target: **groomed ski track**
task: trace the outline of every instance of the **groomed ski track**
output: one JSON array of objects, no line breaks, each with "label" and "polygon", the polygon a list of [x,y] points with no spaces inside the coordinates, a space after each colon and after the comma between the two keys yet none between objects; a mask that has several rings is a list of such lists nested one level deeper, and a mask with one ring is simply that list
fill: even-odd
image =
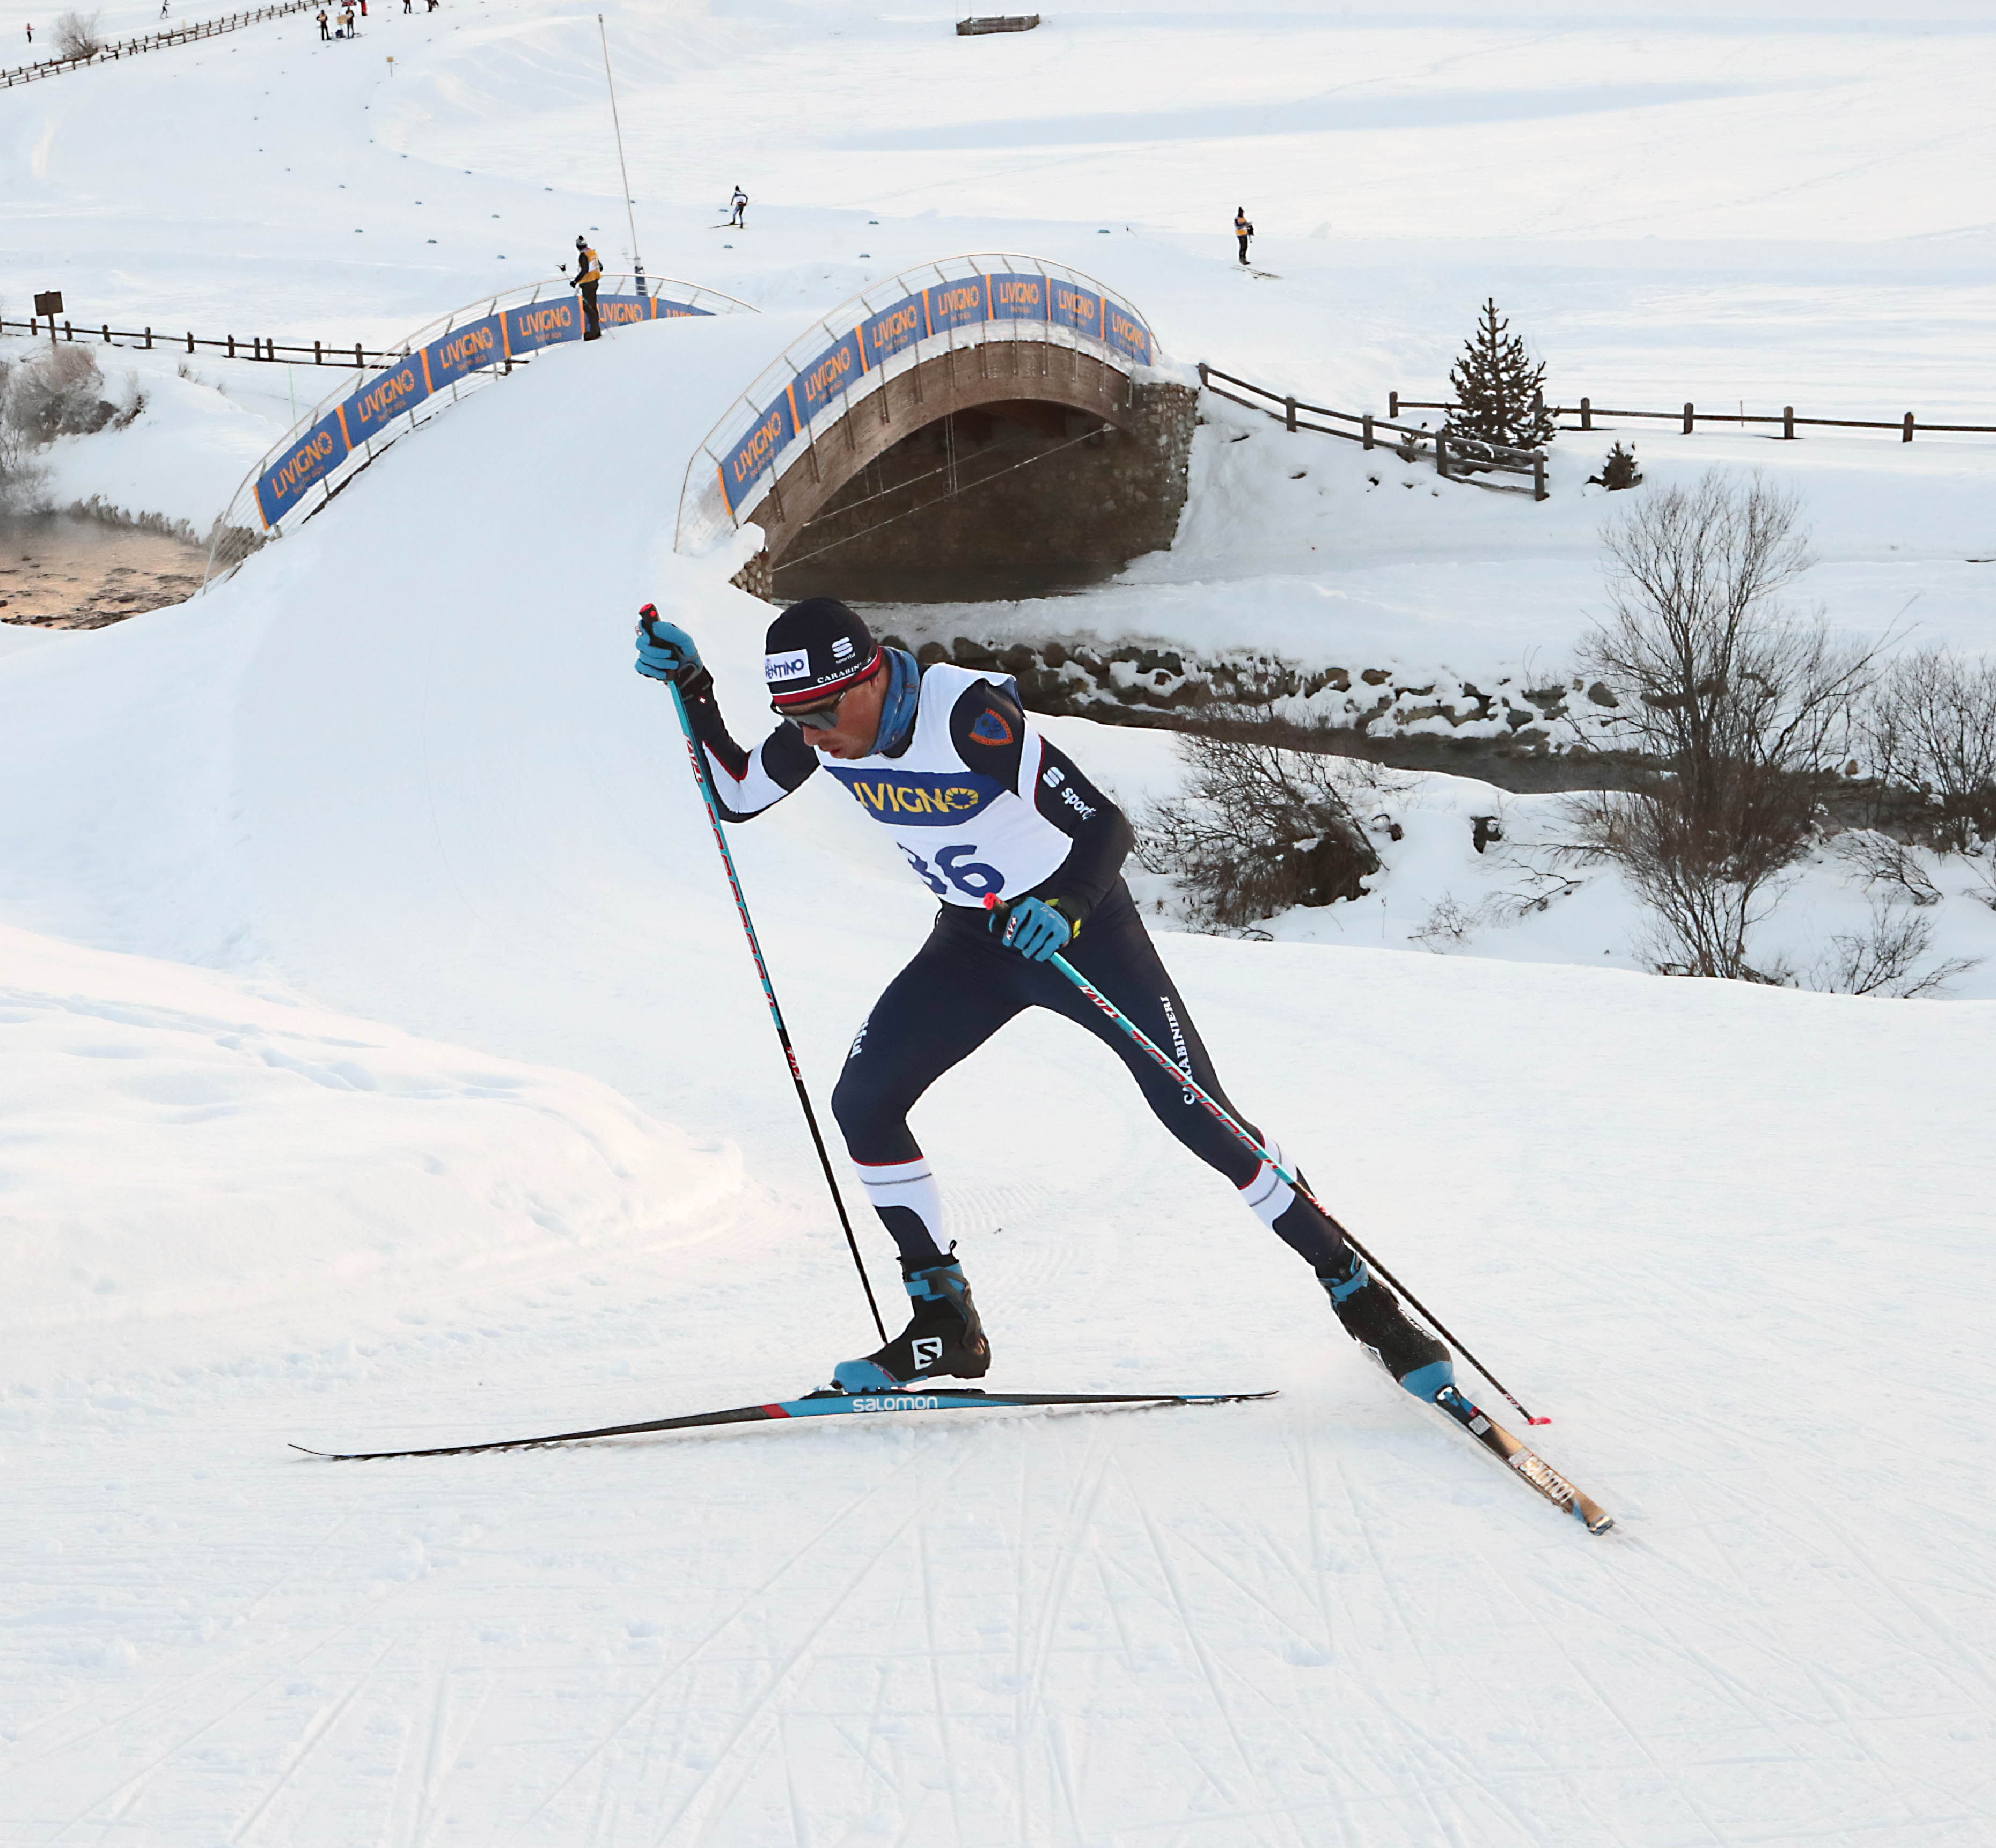
[{"label": "groomed ski track", "polygon": [[[787,334],[774,315],[560,352],[387,456],[322,517],[188,607],[17,655],[0,677],[1,848],[13,917],[90,948],[9,934],[12,1120],[32,1126],[9,1198],[43,1260],[8,1309],[5,1457],[10,1608],[0,1629],[0,1840],[36,1843],[1183,1844],[1977,1843],[1990,1832],[1991,1481],[1985,1438],[1988,1005],[1869,1003],[1562,968],[1175,937],[1165,948],[1242,1106],[1277,1130],[1324,1194],[1555,1418],[1534,1440],[1619,1518],[1592,1540],[1361,1362],[1299,1266],[1158,1132],[1103,1052],[1058,1022],[1022,1020],[921,1110],[1007,1382],[1116,1392],[1168,1380],[1281,1387],[1273,1402],[1117,1420],[1039,1418],[606,1445],[328,1471],[284,1448],[304,1431],[359,1448],[599,1422],[804,1391],[872,1338],[796,1117],[664,697],[630,671],[631,612],[652,597],[700,635],[743,729],[755,724],[761,608],[665,550],[676,472],[648,468]],[[806,1070],[821,1099],[867,1003],[926,927],[926,896],[838,791],[816,784],[734,841]],[[1130,797],[1164,759],[1158,738],[1063,725],[1063,739]],[[121,1061],[88,1113],[55,1111],[36,1075],[82,1069]],[[407,1137],[370,1196],[351,1126]],[[522,461],[581,418],[592,442],[556,466]],[[94,1161],[111,1180],[86,1218],[62,1186]],[[215,1167],[186,1152],[232,1111],[239,1138]]]}]

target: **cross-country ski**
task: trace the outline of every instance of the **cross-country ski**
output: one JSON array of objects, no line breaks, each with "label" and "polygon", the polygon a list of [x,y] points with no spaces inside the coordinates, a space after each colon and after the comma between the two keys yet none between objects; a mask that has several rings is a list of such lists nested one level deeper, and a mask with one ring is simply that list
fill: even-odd
[{"label": "cross-country ski", "polygon": [[825,1389],[797,1399],[581,1430],[408,1450],[333,1453],[295,1444],[291,1447],[326,1461],[354,1461],[457,1455],[575,1443],[600,1439],[811,1418],[870,1418],[899,1414],[1003,1409],[1072,1410],[1242,1403],[1275,1396],[1272,1392],[1120,1394],[995,1393],[972,1389],[846,1394]]},{"label": "cross-country ski", "polygon": [[1996,444],[1987,0],[1515,9],[1181,7],[1006,14],[652,1],[571,17],[514,0],[394,0],[163,19],[159,0],[36,14],[0,9],[0,1848],[1978,1848],[1996,1835],[1996,1499],[1987,1453],[1996,969]]}]

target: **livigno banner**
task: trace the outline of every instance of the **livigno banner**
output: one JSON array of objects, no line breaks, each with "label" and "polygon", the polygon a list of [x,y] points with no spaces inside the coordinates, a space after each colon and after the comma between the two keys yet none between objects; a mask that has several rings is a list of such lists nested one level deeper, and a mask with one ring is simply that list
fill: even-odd
[{"label": "livigno banner", "polygon": [[[430,395],[467,374],[552,343],[580,339],[583,330],[580,301],[573,297],[542,301],[459,325],[394,366],[365,381],[356,391],[291,444],[255,484],[260,511],[267,527],[274,527],[297,505],[299,494],[338,467],[350,453]],[[598,297],[599,315],[605,327],[666,318],[710,316],[713,311],[686,301],[614,294]]]}]

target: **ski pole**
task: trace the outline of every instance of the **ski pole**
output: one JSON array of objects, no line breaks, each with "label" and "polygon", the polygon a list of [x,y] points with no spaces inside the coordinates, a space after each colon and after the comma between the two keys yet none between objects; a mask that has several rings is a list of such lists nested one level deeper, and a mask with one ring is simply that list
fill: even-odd
[{"label": "ski pole", "polygon": [[[850,1252],[882,1342],[889,1339],[779,1007],[725,838],[717,804],[678,684],[667,682],[691,764],[782,1050]],[[647,604],[640,613],[646,629],[656,618],[656,607]]]},{"label": "ski pole", "polygon": [[[1165,1071],[1242,1144],[1270,1165],[1275,1173],[1337,1227],[1353,1250],[1433,1326],[1434,1329],[1533,1425],[1548,1423],[1550,1419],[1535,1416],[1449,1329],[1317,1200],[1296,1173],[1289,1169],[1061,955],[1049,958],[1050,964]],[[986,909],[996,909],[996,897],[986,899]]]}]

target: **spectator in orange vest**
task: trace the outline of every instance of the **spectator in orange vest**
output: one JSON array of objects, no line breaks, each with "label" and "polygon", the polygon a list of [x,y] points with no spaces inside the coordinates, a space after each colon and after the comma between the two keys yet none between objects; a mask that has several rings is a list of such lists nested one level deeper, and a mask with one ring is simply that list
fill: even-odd
[{"label": "spectator in orange vest", "polygon": [[1237,214],[1234,223],[1234,232],[1238,240],[1240,263],[1244,266],[1249,263],[1249,240],[1254,234],[1254,226],[1248,221],[1244,205],[1237,208]]},{"label": "spectator in orange vest", "polygon": [[601,332],[596,297],[602,274],[600,257],[588,244],[585,235],[577,235],[577,272],[570,285],[580,290],[585,318],[584,340],[599,339]]}]

